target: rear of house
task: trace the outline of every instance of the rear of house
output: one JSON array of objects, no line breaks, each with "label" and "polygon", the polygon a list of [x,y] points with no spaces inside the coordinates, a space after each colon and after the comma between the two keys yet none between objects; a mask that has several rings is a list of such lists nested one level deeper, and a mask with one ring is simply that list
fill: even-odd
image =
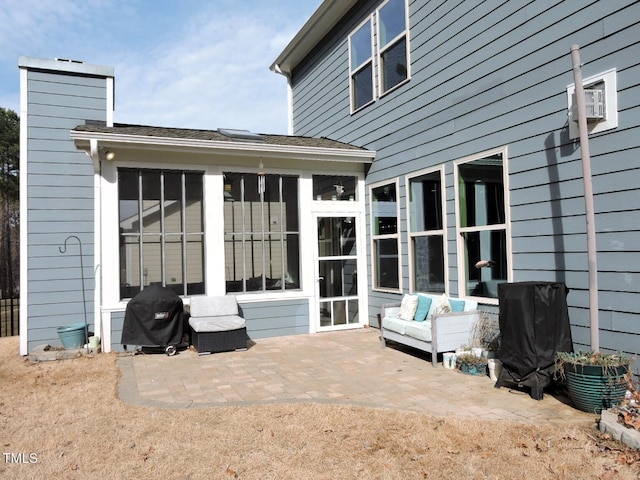
[{"label": "rear of house", "polygon": [[638,156],[640,152],[640,3],[623,1],[469,2],[414,0],[356,0],[338,3],[325,0],[270,68],[286,76],[291,93],[291,130],[298,135],[324,136],[377,151],[375,161],[368,170],[366,180],[369,283],[369,323],[376,325],[381,304],[398,300],[407,292],[443,293],[477,300],[484,312],[498,312],[497,283],[535,280],[564,282],[570,290],[568,301],[575,349],[590,349],[589,290],[583,173],[574,102],[571,45],[579,44],[584,88],[593,91],[601,110],[592,112],[588,123],[595,208],[599,294],[599,348],[640,354],[640,209]]}]

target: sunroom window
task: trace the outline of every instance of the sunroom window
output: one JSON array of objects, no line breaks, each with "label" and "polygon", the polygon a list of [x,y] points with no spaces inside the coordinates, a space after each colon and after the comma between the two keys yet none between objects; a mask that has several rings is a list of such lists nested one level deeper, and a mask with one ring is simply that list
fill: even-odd
[{"label": "sunroom window", "polygon": [[442,170],[435,170],[409,179],[409,227],[410,251],[412,266],[412,287],[413,291],[436,293],[445,293],[445,268],[446,264],[445,249],[445,232],[443,200]]},{"label": "sunroom window", "polygon": [[374,279],[374,288],[396,291],[400,290],[399,262],[398,206],[397,195],[397,183],[391,183],[371,188],[372,228],[372,243]]},{"label": "sunroom window", "polygon": [[204,294],[205,290],[204,275],[203,173],[197,172],[158,170],[118,169],[120,263],[120,298],[130,298],[149,285],[163,285],[180,295]]},{"label": "sunroom window", "polygon": [[461,243],[463,281],[466,295],[480,297],[497,298],[497,284],[508,281],[509,258],[508,243],[508,223],[506,217],[507,209],[505,204],[504,163],[504,153],[497,153],[458,164],[458,215],[460,239]]},{"label": "sunroom window", "polygon": [[298,178],[293,176],[270,175],[247,173],[224,173],[224,215],[225,275],[227,292],[268,292],[300,288],[300,265],[298,189]]}]

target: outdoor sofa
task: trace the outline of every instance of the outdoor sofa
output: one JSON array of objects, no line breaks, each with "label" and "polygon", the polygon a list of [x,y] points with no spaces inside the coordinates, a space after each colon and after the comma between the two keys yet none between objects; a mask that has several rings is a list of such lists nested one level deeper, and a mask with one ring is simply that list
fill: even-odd
[{"label": "outdoor sofa", "polygon": [[437,354],[454,350],[469,343],[472,329],[479,319],[480,314],[477,310],[477,301],[450,298],[445,295],[435,295],[419,293],[414,295],[405,294],[400,304],[386,304],[382,306],[380,327],[382,347],[386,347],[386,341],[389,340],[430,353],[433,367],[437,366]]}]

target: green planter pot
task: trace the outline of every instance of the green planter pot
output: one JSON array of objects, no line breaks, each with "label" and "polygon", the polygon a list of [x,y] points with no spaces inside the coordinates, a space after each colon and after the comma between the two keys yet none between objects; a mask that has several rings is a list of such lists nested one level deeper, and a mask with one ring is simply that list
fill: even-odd
[{"label": "green planter pot", "polygon": [[623,401],[627,387],[625,376],[629,370],[629,366],[607,367],[591,365],[578,365],[570,363],[564,363],[564,372],[569,396],[576,407],[580,410],[591,413],[601,413],[602,409],[607,409],[617,405]]},{"label": "green planter pot", "polygon": [[487,364],[475,365],[461,364],[460,367],[461,372],[465,374],[477,376],[487,376]]}]

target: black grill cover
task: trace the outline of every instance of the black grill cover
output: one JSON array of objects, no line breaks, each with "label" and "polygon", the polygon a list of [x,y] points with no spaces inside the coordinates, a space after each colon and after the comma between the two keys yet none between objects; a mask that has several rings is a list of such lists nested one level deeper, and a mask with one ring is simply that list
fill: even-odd
[{"label": "black grill cover", "polygon": [[153,285],[147,287],[130,300],[127,306],[125,314],[121,342],[124,345],[151,346],[160,346],[178,345],[182,342],[183,332],[183,303],[181,298],[170,290],[161,286]]},{"label": "black grill cover", "polygon": [[571,352],[573,348],[566,300],[569,290],[563,283],[543,282],[519,282],[498,284],[499,312],[499,324],[501,336],[501,342],[498,358],[504,364],[495,387],[499,387],[508,382],[532,388],[532,397],[542,396],[542,389],[552,382],[556,352],[562,351]]}]

